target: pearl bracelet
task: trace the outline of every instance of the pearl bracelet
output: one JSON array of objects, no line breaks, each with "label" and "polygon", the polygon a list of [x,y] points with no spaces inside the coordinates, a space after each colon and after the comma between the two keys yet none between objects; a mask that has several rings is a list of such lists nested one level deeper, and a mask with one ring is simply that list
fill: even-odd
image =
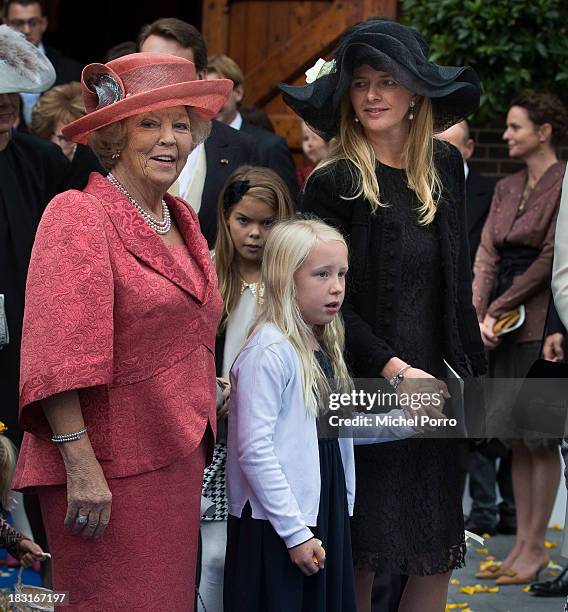
[{"label": "pearl bracelet", "polygon": [[80,430],[76,432],[65,434],[60,434],[54,435],[51,439],[52,442],[58,444],[79,440],[87,431],[86,426]]}]

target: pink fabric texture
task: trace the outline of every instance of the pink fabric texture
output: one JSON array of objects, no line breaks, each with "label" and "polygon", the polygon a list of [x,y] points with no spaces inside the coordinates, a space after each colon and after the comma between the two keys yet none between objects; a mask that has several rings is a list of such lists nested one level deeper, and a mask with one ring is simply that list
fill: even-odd
[{"label": "pink fabric texture", "polygon": [[[190,106],[206,120],[214,118],[227,100],[234,84],[228,79],[203,80],[196,78],[195,64],[186,59],[171,55],[151,53],[133,53],[113,60],[106,64],[95,63],[87,65],[83,71],[81,81],[82,92],[87,114],[74,121],[62,129],[66,137],[79,143],[87,144],[89,134],[96,130],[131,116],[162,108],[171,108],[177,106]],[[105,75],[113,81],[120,91],[120,99],[108,104],[100,105],[100,100],[92,85],[92,80],[98,81],[99,75]]]},{"label": "pink fabric texture", "polygon": [[62,527],[66,511],[66,491],[64,486],[42,487],[38,489],[44,522],[53,559],[53,586],[55,590],[68,592],[70,605],[59,608],[62,612],[108,612],[145,611],[192,612],[194,608],[196,563],[199,522],[200,491],[205,460],[205,441],[188,457],[161,469],[127,478],[110,480],[109,484],[113,497],[111,518],[108,528],[99,541],[85,540]]},{"label": "pink fabric texture", "polygon": [[49,441],[52,434],[41,407],[41,400],[61,391],[78,390],[83,414],[93,448],[108,479],[135,475],[165,467],[190,455],[199,446],[208,423],[215,429],[215,382],[214,347],[216,328],[222,305],[213,266],[194,211],[180,199],[165,196],[189,252],[169,249],[124,196],[101,175],[93,173],[84,192],[68,191],[56,197],[48,206],[39,226],[28,273],[23,331],[20,391],[20,418],[25,434],[13,484],[17,488],[66,483],[65,469],[57,447]]},{"label": "pink fabric texture", "polygon": [[[510,336],[517,343],[541,340],[549,303],[556,222],[560,201],[563,179],[566,168],[565,162],[557,162],[548,168],[528,197],[522,214],[517,214],[527,177],[527,168],[498,181],[489,214],[485,223],[474,265],[473,300],[480,322],[488,313],[496,319],[523,303],[526,309],[526,320],[522,327]],[[511,287],[491,304],[490,298],[501,257],[500,250],[508,246],[524,246],[540,248],[540,254],[525,272],[516,276]]]}]

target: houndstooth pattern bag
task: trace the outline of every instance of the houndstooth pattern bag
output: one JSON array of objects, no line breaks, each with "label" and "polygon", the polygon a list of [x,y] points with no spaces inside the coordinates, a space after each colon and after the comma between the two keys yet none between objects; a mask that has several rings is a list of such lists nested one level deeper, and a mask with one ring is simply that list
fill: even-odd
[{"label": "houndstooth pattern bag", "polygon": [[205,516],[201,518],[205,521],[218,520],[227,520],[228,514],[228,502],[226,490],[225,470],[227,459],[227,445],[218,441],[215,447],[212,462],[205,470],[203,484],[202,495],[215,504],[215,509],[212,516]]}]

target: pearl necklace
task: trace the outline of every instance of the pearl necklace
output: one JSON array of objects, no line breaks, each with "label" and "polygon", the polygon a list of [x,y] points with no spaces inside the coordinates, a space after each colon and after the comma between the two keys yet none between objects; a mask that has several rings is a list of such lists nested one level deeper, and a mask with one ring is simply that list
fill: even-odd
[{"label": "pearl necklace", "polygon": [[171,216],[167,205],[163,199],[162,202],[162,213],[163,219],[161,222],[151,215],[136,201],[124,187],[111,173],[108,173],[107,180],[121,192],[133,205],[150,227],[160,235],[164,235],[168,233],[171,228]]}]

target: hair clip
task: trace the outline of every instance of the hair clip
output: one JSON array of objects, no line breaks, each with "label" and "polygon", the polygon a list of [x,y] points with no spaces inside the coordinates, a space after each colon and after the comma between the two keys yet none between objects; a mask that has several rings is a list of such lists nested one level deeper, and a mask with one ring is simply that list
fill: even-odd
[{"label": "hair clip", "polygon": [[223,206],[225,211],[228,211],[232,206],[240,201],[250,188],[250,182],[247,180],[236,180],[227,187],[223,196]]}]

